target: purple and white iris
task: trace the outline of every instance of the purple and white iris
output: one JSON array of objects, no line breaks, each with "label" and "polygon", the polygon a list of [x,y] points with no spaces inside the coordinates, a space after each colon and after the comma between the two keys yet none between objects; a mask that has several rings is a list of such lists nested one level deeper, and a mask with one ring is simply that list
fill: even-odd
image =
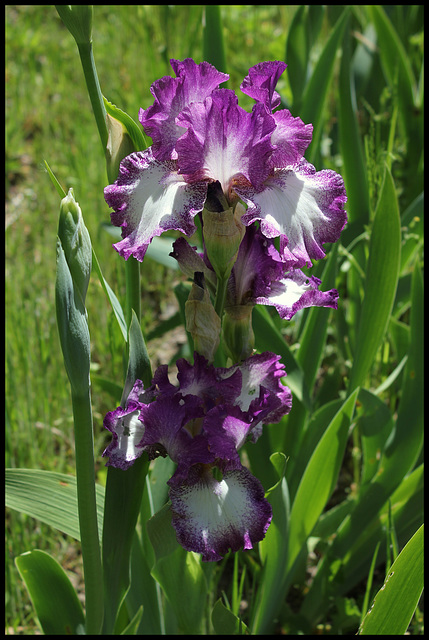
[{"label": "purple and white iris", "polygon": [[262,485],[241,463],[238,451],[248,439],[254,443],[261,435],[263,423],[277,422],[290,411],[292,403],[291,391],[280,381],[286,374],[277,355],[267,352],[252,356],[239,365],[228,368],[216,368],[208,363],[202,355],[194,354],[194,365],[181,358],[177,363],[177,385],[172,384],[168,378],[167,367],[163,365],[156,371],[150,388],[145,391],[141,382],[137,380],[124,406],[106,414],[104,425],[113,435],[112,441],[102,455],[110,457],[108,464],[126,471],[145,451],[151,460],[160,455],[169,456],[178,465],[168,484],[174,525],[179,543],[186,549],[201,553],[203,560],[220,560],[228,550],[250,549],[263,538],[271,520],[271,506],[265,498]]},{"label": "purple and white iris", "polygon": [[[122,228],[122,240],[113,246],[126,260],[132,255],[141,262],[152,239],[171,229],[190,237],[196,230],[194,216],[220,211],[233,212],[241,242],[234,256],[234,264],[222,283],[222,309],[235,331],[241,310],[250,317],[253,304],[273,305],[284,319],[290,320],[300,309],[312,306],[337,307],[338,291],[319,292],[320,280],[301,271],[325,255],[323,243],[337,241],[346,221],[346,195],[342,177],[332,170],[317,171],[303,156],[312,138],[312,127],[280,107],[280,97],[275,88],[286,66],[282,61],[264,62],[252,67],[240,86],[242,92],[256,101],[250,113],[240,107],[235,92],[219,86],[229,78],[207,62],[170,60],[176,77],[166,76],[152,84],[153,105],[139,113],[139,120],[153,144],[147,150],[131,154],[121,162],[118,180],[105,188],[105,199],[112,208],[111,223]],[[246,441],[257,442],[264,424],[277,422],[291,410],[291,392],[280,380],[287,374],[274,353],[252,354],[251,326],[236,350],[235,344],[229,355],[237,363],[228,368],[216,368],[197,352],[192,365],[182,358],[177,363],[177,385],[170,382],[165,365],[158,368],[148,390],[137,380],[124,405],[106,415],[104,425],[114,437],[102,455],[110,457],[107,464],[126,471],[145,451],[150,459],[168,455],[178,466],[168,482],[173,524],[179,543],[187,550],[201,553],[203,560],[220,560],[228,550],[249,549],[262,540],[273,516],[261,484],[242,463],[238,452]],[[203,271],[207,285],[214,292],[219,283],[206,251],[200,255],[181,237],[175,241],[173,255],[189,278]]]},{"label": "purple and white iris", "polygon": [[229,207],[241,200],[247,208],[241,219],[247,227],[257,221],[265,238],[279,238],[281,259],[291,268],[299,268],[325,256],[322,243],[336,241],[346,222],[346,214],[343,208],[346,196],[342,177],[331,170],[317,171],[303,156],[312,138],[312,124],[305,124],[286,109],[272,110],[279,106],[280,98],[274,87],[287,66],[282,62],[265,62],[252,67],[241,85],[241,91],[257,101],[250,114],[239,106],[236,94],[231,90],[218,87],[229,78],[206,62],[198,64],[191,59],[182,61],[170,60],[177,77],[166,76],[152,84],[151,91],[155,99],[154,104],[146,110],[140,109],[139,119],[146,133],[152,138],[153,144],[145,151],[133,153],[122,161],[117,182],[105,188],[105,200],[115,210],[111,215],[112,224],[122,227],[122,240],[113,246],[126,260],[131,254],[141,262],[152,239],[167,230],[177,230],[188,236],[195,232],[194,216],[203,211],[209,184],[219,182]]}]

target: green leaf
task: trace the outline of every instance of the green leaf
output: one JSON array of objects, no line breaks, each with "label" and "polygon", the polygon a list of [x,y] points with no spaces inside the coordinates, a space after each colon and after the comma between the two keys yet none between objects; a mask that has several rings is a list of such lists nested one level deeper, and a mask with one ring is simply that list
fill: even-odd
[{"label": "green leaf", "polygon": [[272,622],[285,595],[287,587],[287,574],[285,570],[287,559],[287,536],[290,509],[288,488],[285,476],[287,458],[281,451],[271,454],[270,461],[275,470],[278,480],[267,492],[267,498],[272,506],[273,518],[264,539],[258,544],[263,565],[263,573],[256,596],[251,628],[253,634],[270,633]]},{"label": "green leaf", "polygon": [[133,309],[129,332],[128,343],[129,349],[127,374],[121,401],[121,406],[124,406],[129,394],[137,379],[142,380],[146,389],[151,385],[152,379],[152,372],[151,365],[145,342],[137,316]]},{"label": "green leaf", "polygon": [[[5,477],[6,483],[6,506],[20,512],[35,518],[80,541],[80,535],[77,504],[76,477],[64,474],[37,469],[6,469]],[[97,512],[99,531],[102,530],[104,502],[104,487],[96,484]]]},{"label": "green leaf", "polygon": [[356,389],[353,394],[346,400],[331,422],[310,459],[298,488],[291,510],[289,532],[287,566],[290,571],[302,547],[309,537],[335,486],[343,458],[358,391]]},{"label": "green leaf", "polygon": [[212,622],[216,635],[243,635],[247,632],[247,627],[231,610],[227,609],[220,598],[219,598],[215,604],[212,611]]},{"label": "green leaf", "polygon": [[105,614],[102,633],[112,634],[119,606],[129,587],[130,573],[130,557],[132,541],[139,512],[142,494],[149,463],[144,453],[129,469],[125,471],[109,466],[107,474],[102,546],[103,556],[105,604]]},{"label": "green leaf", "polygon": [[290,26],[287,38],[285,59],[288,65],[287,73],[293,96],[293,102],[294,112],[299,109],[301,99],[307,80],[308,64],[310,47],[307,20],[309,8],[305,5],[300,5],[295,13]]},{"label": "green leaf", "polygon": [[377,594],[372,606],[366,615],[359,630],[359,635],[404,635],[407,629],[418,603],[423,590],[423,536],[424,526],[422,525],[403,549],[393,564],[383,586]]},{"label": "green leaf", "polygon": [[304,372],[289,348],[284,337],[275,325],[269,314],[268,310],[264,306],[256,305],[253,311],[253,328],[255,335],[255,345],[259,352],[268,351],[281,355],[287,374],[286,383],[296,397],[309,409],[311,405],[310,394],[304,376]]},{"label": "green leaf", "polygon": [[[385,540],[390,508],[396,530],[400,539],[406,542],[423,520],[423,486],[424,482],[423,465],[421,465],[405,478],[400,485],[380,507],[379,502],[374,506],[374,499],[365,500],[357,505],[362,507],[351,520],[353,501],[356,507],[356,498],[348,500],[324,515],[323,520],[329,519],[332,511],[333,527],[326,527],[324,521],[314,529],[312,535],[327,537],[332,536],[333,541],[322,559],[301,610],[301,614],[314,624],[324,612],[326,602],[348,592],[367,577],[374,550],[378,543]],[[380,562],[386,559],[385,545],[382,545],[378,558]],[[337,509],[345,516],[335,523]],[[351,522],[349,530],[346,525]]]},{"label": "green leaf", "polygon": [[[377,5],[370,5],[368,8],[369,14],[376,28],[378,39],[378,43],[383,69],[390,85],[392,89],[397,81],[399,91],[398,98],[401,104],[401,112],[404,118],[409,118],[413,112],[414,104],[414,90],[415,82],[409,57],[392,23],[389,19],[384,8]],[[405,121],[405,125],[408,129],[408,125]]]},{"label": "green leaf", "polygon": [[143,606],[140,606],[136,613],[125,629],[121,633],[120,635],[137,635],[137,631],[143,614]]},{"label": "green leaf", "polygon": [[357,120],[356,98],[355,94],[354,77],[351,68],[350,58],[351,38],[348,19],[343,45],[339,83],[339,125],[340,143],[343,166],[341,170],[344,180],[348,197],[347,206],[348,224],[342,237],[343,243],[347,244],[347,237],[355,238],[362,231],[369,220],[369,197],[366,171],[360,133]]},{"label": "green leaf", "polygon": [[384,181],[376,211],[371,234],[368,263],[366,271],[365,288],[365,293],[360,316],[356,351],[350,376],[349,390],[353,390],[364,382],[384,337],[392,309],[397,286],[400,261],[400,250],[401,236],[399,210],[393,180],[389,171],[386,167]]},{"label": "green leaf", "polygon": [[60,183],[53,173],[49,165],[46,160],[44,162],[45,166],[53,184],[55,187],[59,195],[62,199],[66,197],[66,193],[63,189]]},{"label": "green leaf", "polygon": [[60,565],[48,554],[40,550],[34,550],[16,557],[15,562],[19,572],[26,585],[39,620],[45,635],[81,635],[85,633],[85,621],[82,607],[75,591],[68,577]]},{"label": "green leaf", "polygon": [[98,260],[94,251],[92,251],[93,265],[98,276],[103,289],[105,293],[108,298],[113,310],[114,314],[116,318],[120,329],[125,341],[127,341],[128,335],[126,323],[123,311],[119,301],[108,283],[104,278]]},{"label": "green leaf", "polygon": [[201,566],[201,557],[195,553],[185,551],[177,542],[174,528],[171,523],[171,512],[168,504],[147,522],[147,529],[155,554],[156,560],[151,572],[153,576],[160,585],[177,618],[180,632],[186,634],[201,634],[207,596],[207,585],[205,576]]},{"label": "green leaf", "polygon": [[323,49],[316,64],[311,77],[305,89],[301,107],[300,117],[304,122],[313,124],[313,139],[307,153],[307,159],[312,163],[319,152],[320,141],[327,112],[325,106],[329,88],[332,79],[337,50],[341,40],[346,20],[351,7],[346,7],[332,30],[331,34]]},{"label": "green leaf", "polygon": [[203,59],[213,65],[219,71],[226,73],[227,69],[224,45],[220,6],[218,5],[205,5],[204,9],[203,46]]}]

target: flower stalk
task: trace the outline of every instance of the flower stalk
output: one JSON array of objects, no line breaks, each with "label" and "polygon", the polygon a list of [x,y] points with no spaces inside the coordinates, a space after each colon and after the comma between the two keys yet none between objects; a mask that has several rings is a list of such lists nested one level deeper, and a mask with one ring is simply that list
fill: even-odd
[{"label": "flower stalk", "polygon": [[70,381],[75,435],[77,495],[85,585],[86,617],[86,634],[99,634],[102,625],[104,608],[102,591],[100,587],[103,578],[98,530],[95,487],[93,429],[89,371],[90,363],[90,339],[85,306],[85,301],[92,261],[92,250],[89,235],[85,227],[79,205],[74,201],[72,189],[61,202],[57,247],[56,306],[58,330],[66,369]]}]

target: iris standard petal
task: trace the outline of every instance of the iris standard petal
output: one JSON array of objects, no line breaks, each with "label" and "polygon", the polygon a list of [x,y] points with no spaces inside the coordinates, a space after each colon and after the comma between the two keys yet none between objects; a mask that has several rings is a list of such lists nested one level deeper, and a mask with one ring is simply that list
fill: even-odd
[{"label": "iris standard petal", "polygon": [[228,80],[229,76],[219,71],[207,62],[195,63],[190,57],[182,61],[171,59],[170,63],[177,77],[166,76],[153,83],[150,90],[155,99],[154,104],[146,110],[140,109],[139,119],[145,131],[152,139],[152,148],[155,157],[160,160],[176,159],[177,155],[174,149],[177,139],[186,131],[176,124],[176,117],[187,106],[193,102],[202,102],[220,84]]},{"label": "iris standard petal", "polygon": [[342,176],[331,170],[318,171],[303,158],[298,164],[282,169],[275,170],[259,191],[241,186],[235,190],[248,206],[247,213],[241,218],[244,224],[249,225],[260,219],[260,229],[266,237],[280,237],[280,252],[284,260],[294,267],[311,266],[311,259],[319,259],[324,257],[323,243],[337,241],[347,220],[346,211],[342,208],[347,199]]},{"label": "iris standard petal", "polygon": [[171,510],[173,514],[172,523],[176,531],[178,541],[186,550],[201,553],[203,561],[214,561],[221,560],[228,550],[237,551],[241,548],[250,549],[264,537],[271,520],[272,512],[270,504],[264,497],[264,490],[259,481],[244,467],[225,472],[221,481],[215,479],[209,465],[194,465],[184,483],[170,487]]},{"label": "iris standard petal", "polygon": [[240,87],[242,92],[263,104],[270,113],[275,108],[280,104],[281,97],[275,90],[278,80],[287,66],[284,62],[278,61],[269,61],[259,63],[249,69],[249,73],[244,79]]},{"label": "iris standard petal", "polygon": [[293,117],[289,110],[285,109],[274,112],[273,116],[276,126],[271,137],[271,143],[277,147],[271,157],[272,168],[283,168],[295,164],[300,161],[312,139],[313,128],[312,124],[306,124],[298,117]]},{"label": "iris standard petal", "polygon": [[267,176],[270,169],[269,158],[274,148],[271,144],[270,137],[275,126],[273,118],[260,105],[249,114],[238,105],[238,99],[232,90],[224,89],[217,89],[202,103],[193,103],[184,110],[177,119],[177,124],[187,128],[186,133],[178,140],[176,147],[180,172],[186,176],[189,182],[197,182],[201,180],[219,181],[226,197],[232,202],[234,197],[234,184],[243,179],[258,187]]},{"label": "iris standard petal", "polygon": [[131,255],[142,261],[152,238],[172,229],[180,231],[187,235],[192,235],[196,229],[193,220],[194,216],[203,209],[207,190],[206,183],[187,184],[177,170],[177,164],[171,160],[162,162],[154,158],[150,148],[144,152],[136,152],[127,157],[121,162],[119,179],[112,185],[107,186],[104,192],[106,201],[114,210],[110,217],[113,225],[122,227],[122,240],[113,246],[126,260]]}]

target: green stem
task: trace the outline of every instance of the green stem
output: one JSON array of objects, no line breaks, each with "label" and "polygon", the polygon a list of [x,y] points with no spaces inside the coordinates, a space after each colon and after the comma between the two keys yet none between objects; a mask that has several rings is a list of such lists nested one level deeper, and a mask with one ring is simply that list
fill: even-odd
[{"label": "green stem", "polygon": [[106,112],[94,60],[92,47],[92,43],[87,43],[83,44],[77,44],[85,78],[90,99],[103,148],[103,153],[105,153],[108,139],[108,133],[106,121]]},{"label": "green stem", "polygon": [[75,437],[78,508],[85,586],[86,634],[99,634],[102,626],[104,609],[103,602],[103,580],[98,527],[96,501],[94,463],[93,432],[92,412],[89,387],[88,393],[83,396],[72,393],[72,401],[74,421]]},{"label": "green stem", "polygon": [[226,298],[227,285],[229,277],[229,273],[227,276],[222,278],[218,276],[216,296],[215,299],[215,303],[214,307],[216,312],[222,321],[222,317]]},{"label": "green stem", "polygon": [[130,325],[132,314],[133,309],[140,323],[141,315],[141,298],[140,275],[140,263],[132,256],[125,262],[126,276],[126,317],[127,327],[131,326]]}]

